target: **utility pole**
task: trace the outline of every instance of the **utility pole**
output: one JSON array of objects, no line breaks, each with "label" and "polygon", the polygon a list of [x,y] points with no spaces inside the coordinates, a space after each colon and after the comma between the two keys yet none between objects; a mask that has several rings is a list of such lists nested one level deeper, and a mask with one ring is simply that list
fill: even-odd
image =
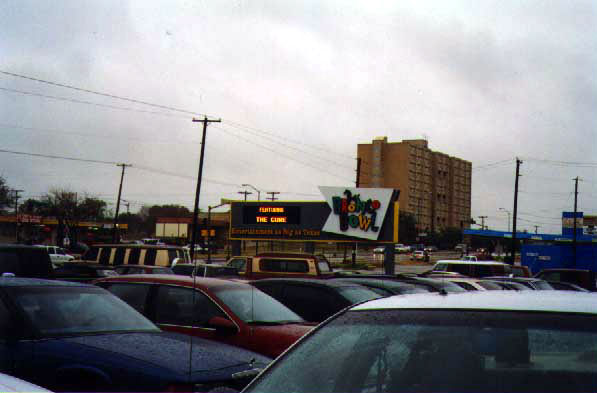
[{"label": "utility pole", "polygon": [[361,158],[357,158],[356,171],[356,178],[355,185],[357,189],[360,185],[360,180],[361,162]]},{"label": "utility pole", "polygon": [[120,182],[119,188],[116,208],[113,225],[112,236],[112,242],[115,243],[119,242],[118,225],[118,219],[120,204],[122,188],[124,175],[126,167],[130,167],[132,165],[128,164],[121,163],[116,165],[122,167],[121,177]]},{"label": "utility pole", "polygon": [[280,194],[280,192],[267,192],[265,193],[272,195],[266,199],[270,199],[272,202],[278,199],[278,198],[275,197],[276,194]]},{"label": "utility pole", "polygon": [[479,216],[477,217],[481,219],[481,228],[482,230],[486,229],[485,227],[484,220],[489,217],[487,216]]},{"label": "utility pole", "polygon": [[538,230],[539,226],[538,225],[534,225],[535,229],[535,234],[538,234]]},{"label": "utility pole", "polygon": [[519,170],[520,172],[520,166],[523,161],[516,158],[516,167],[515,184],[514,195],[513,218],[512,232],[511,253],[511,264],[514,265],[516,252],[516,242],[517,244],[516,235],[517,213],[518,189],[519,179],[520,175]]},{"label": "utility pole", "polygon": [[16,243],[19,243],[20,240],[19,235],[19,225],[18,204],[19,194],[20,192],[24,192],[24,190],[18,190],[14,189],[16,190],[12,190],[15,194],[14,198],[15,200],[15,235]]},{"label": "utility pole", "polygon": [[249,192],[245,190],[246,191],[241,191],[237,192],[240,194],[244,194],[244,201],[247,201],[247,195],[253,194],[251,193],[253,192]]},{"label": "utility pole", "polygon": [[572,180],[576,181],[575,182],[575,189],[574,208],[573,241],[573,246],[572,250],[573,258],[573,268],[576,268],[577,256],[577,210],[578,188],[578,184],[579,178],[578,176]]},{"label": "utility pole", "polygon": [[221,122],[221,119],[213,120],[209,120],[206,115],[203,119],[199,119],[193,118],[191,122],[203,122],[203,127],[202,138],[200,154],[200,160],[198,174],[194,207],[193,216],[192,230],[193,230],[191,238],[190,251],[191,262],[195,261],[194,260],[197,226],[199,209],[199,202],[201,186],[202,175],[204,156],[206,138],[207,124],[213,122]]}]

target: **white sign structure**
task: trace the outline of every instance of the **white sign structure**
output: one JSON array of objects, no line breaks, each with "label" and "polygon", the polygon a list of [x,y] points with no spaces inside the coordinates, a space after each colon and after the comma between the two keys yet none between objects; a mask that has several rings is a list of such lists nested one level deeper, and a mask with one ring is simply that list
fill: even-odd
[{"label": "white sign structure", "polygon": [[337,234],[372,240],[377,240],[380,234],[380,230],[386,216],[392,197],[394,190],[383,188],[366,188],[332,187],[320,186],[319,188],[325,199],[332,211],[321,231]]}]

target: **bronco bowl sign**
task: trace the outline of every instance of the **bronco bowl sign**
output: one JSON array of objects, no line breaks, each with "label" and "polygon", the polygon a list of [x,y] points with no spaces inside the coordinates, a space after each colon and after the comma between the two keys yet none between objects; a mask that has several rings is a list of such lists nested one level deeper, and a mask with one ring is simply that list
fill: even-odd
[{"label": "bronco bowl sign", "polygon": [[332,211],[324,225],[321,231],[326,232],[372,240],[377,240],[379,236],[379,228],[384,221],[391,201],[394,190],[381,188],[361,188],[325,187],[321,186],[320,189]]},{"label": "bronco bowl sign", "polygon": [[293,241],[338,242],[368,241],[378,243],[394,243],[398,241],[398,190],[377,188],[319,187],[326,201],[230,201],[230,240],[274,240]]}]

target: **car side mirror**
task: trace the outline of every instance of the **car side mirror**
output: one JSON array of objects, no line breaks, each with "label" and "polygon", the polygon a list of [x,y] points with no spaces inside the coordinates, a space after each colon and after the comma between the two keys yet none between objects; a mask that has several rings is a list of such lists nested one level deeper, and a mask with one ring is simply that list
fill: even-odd
[{"label": "car side mirror", "polygon": [[210,328],[215,328],[217,334],[228,335],[235,334],[239,331],[235,323],[227,319],[222,317],[217,316],[209,319],[208,324]]}]

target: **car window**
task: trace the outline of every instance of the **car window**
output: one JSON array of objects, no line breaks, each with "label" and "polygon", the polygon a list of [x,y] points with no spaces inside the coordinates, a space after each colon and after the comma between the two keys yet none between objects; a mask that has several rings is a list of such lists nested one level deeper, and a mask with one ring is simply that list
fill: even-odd
[{"label": "car window", "polygon": [[331,272],[332,271],[328,262],[326,261],[319,261],[318,264],[319,271],[323,273]]},{"label": "car window", "polygon": [[82,260],[96,261],[99,252],[99,248],[97,247],[92,247],[83,255]]},{"label": "car window", "polygon": [[127,274],[144,274],[145,272],[146,271],[142,268],[138,267],[129,267]]},{"label": "car window", "polygon": [[129,256],[127,262],[129,264],[138,264],[139,262],[141,251],[141,249],[137,247],[130,249]]},{"label": "car window", "polygon": [[329,291],[323,288],[303,285],[296,285],[285,283],[283,290],[283,303],[294,312],[307,321],[320,322],[341,309],[342,305],[337,304],[332,298],[333,294]]},{"label": "car window", "polygon": [[171,268],[155,268],[157,269],[153,269],[152,272],[154,274],[174,274],[174,273]]},{"label": "car window", "polygon": [[203,293],[187,288],[168,286],[160,286],[158,290],[156,305],[156,323],[184,326],[192,326],[207,327],[209,319],[216,316],[227,318],[227,317],[216,304]]},{"label": "car window", "polygon": [[192,265],[177,265],[171,268],[175,274],[180,275],[185,275],[189,276],[193,274],[194,266]]},{"label": "car window", "polygon": [[155,265],[157,253],[157,249],[146,249],[144,260],[142,264],[151,266]]},{"label": "car window", "polygon": [[144,314],[147,296],[149,292],[150,286],[149,284],[142,284],[114,283],[103,287],[124,301],[136,310]]},{"label": "car window", "polygon": [[236,288],[232,289],[228,288],[216,289],[216,294],[219,299],[234,312],[236,316],[246,322],[260,323],[283,322],[302,322],[303,320],[295,313],[275,299],[263,292],[250,286],[249,288]]},{"label": "car window", "polygon": [[0,274],[7,272],[13,273],[18,276],[20,273],[18,269],[18,264],[19,260],[18,255],[16,251],[6,250],[0,250]]},{"label": "car window", "polygon": [[109,264],[111,252],[113,250],[110,248],[103,247],[100,252],[99,263],[102,264],[106,265]]},{"label": "car window", "polygon": [[126,273],[128,271],[128,267],[119,267],[114,269],[117,273],[121,275]]},{"label": "car window", "polygon": [[351,287],[343,287],[338,289],[338,293],[344,298],[347,299],[350,304],[360,303],[360,302],[377,298],[380,296],[366,287],[358,286],[353,286]]},{"label": "car window", "polygon": [[115,250],[114,258],[112,263],[115,265],[122,264],[124,263],[124,259],[126,251],[126,248],[122,247],[117,247]]},{"label": "car window", "polygon": [[284,272],[301,273],[305,273],[309,271],[308,264],[306,260],[295,260],[273,259],[262,258],[259,263],[260,269],[261,271],[274,272]]},{"label": "car window", "polygon": [[464,275],[469,276],[471,275],[470,266],[471,265],[465,264],[449,264],[447,270],[448,271],[452,272],[456,272]]},{"label": "car window", "polygon": [[178,258],[178,254],[176,249],[167,249],[168,257],[169,264],[173,264],[172,263],[176,258]]},{"label": "car window", "polygon": [[232,259],[228,264],[230,266],[234,267],[238,269],[238,271],[244,272],[246,269],[246,261],[245,259],[237,258],[236,259]]},{"label": "car window", "polygon": [[157,327],[123,301],[104,290],[96,287],[24,287],[20,288],[11,288],[10,294],[18,305],[41,334],[48,337],[81,334],[109,332],[113,333],[118,332],[145,331],[158,332]]}]

